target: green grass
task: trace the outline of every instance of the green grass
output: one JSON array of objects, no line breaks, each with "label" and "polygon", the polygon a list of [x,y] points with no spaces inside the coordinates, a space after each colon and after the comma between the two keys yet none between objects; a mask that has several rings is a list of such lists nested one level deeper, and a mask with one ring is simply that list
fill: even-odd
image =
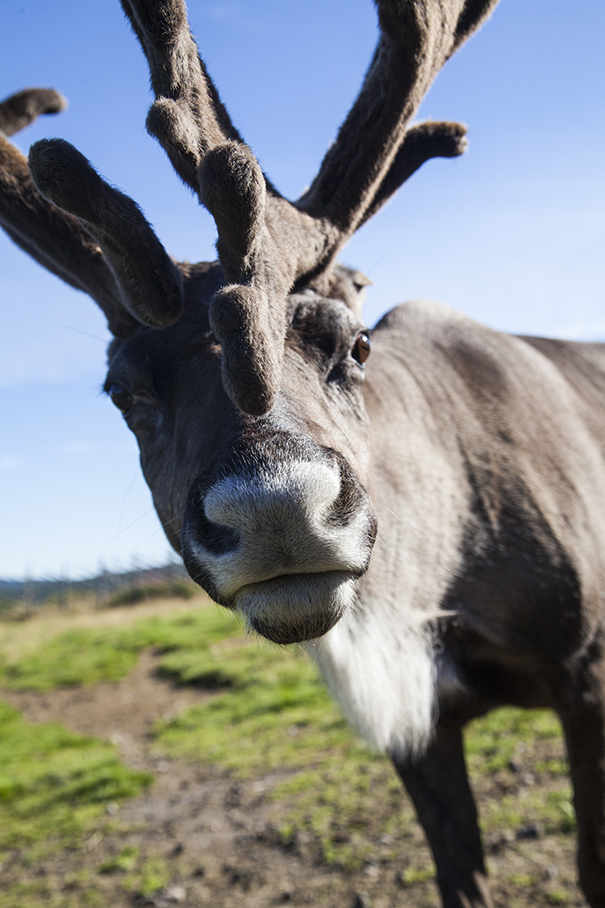
[{"label": "green grass", "polygon": [[[521,752],[529,752],[533,742],[539,740],[556,742],[561,736],[561,725],[554,713],[546,710],[521,710],[510,707],[496,710],[470,724],[465,737],[466,758],[471,775],[506,773],[512,760]],[[484,833],[505,829],[515,830],[529,821],[540,823],[547,834],[574,833],[577,829],[568,777],[568,768],[565,759],[531,760],[531,770],[560,783],[545,799],[538,789],[528,788],[522,801],[516,794],[507,794],[497,800],[493,798],[481,806],[481,817]]]},{"label": "green grass", "polygon": [[317,754],[327,753],[335,747],[343,747],[348,750],[355,747],[345,723],[318,678],[315,666],[298,650],[283,651],[273,646],[243,640],[239,646],[219,647],[202,658],[191,652],[168,654],[162,661],[163,670],[173,677],[201,682],[210,678],[212,688],[219,677],[222,689],[208,702],[188,709],[172,721],[157,723],[155,730],[158,748],[174,756],[185,756],[220,765],[244,777],[275,769],[300,768],[317,761]]},{"label": "green grass", "polygon": [[136,664],[138,649],[131,641],[116,634],[91,630],[71,630],[52,640],[18,662],[5,661],[2,667],[1,683],[8,688],[44,691],[57,687],[90,685],[102,680],[114,681],[126,676]]},{"label": "green grass", "polygon": [[126,877],[122,885],[124,890],[142,895],[143,897],[149,896],[165,887],[169,882],[171,877],[171,873],[166,860],[158,856],[153,856],[146,859],[138,871]]},{"label": "green grass", "polygon": [[569,894],[566,890],[562,889],[552,889],[547,895],[547,899],[549,904],[556,905],[567,905],[569,900]]},{"label": "green grass", "polygon": [[99,873],[113,873],[117,871],[132,871],[136,865],[139,854],[139,848],[132,845],[127,845],[118,854],[106,859],[99,867]]},{"label": "green grass", "polygon": [[171,615],[153,616],[137,620],[125,626],[67,629],[16,657],[8,645],[0,646],[0,684],[11,689],[27,689],[43,691],[65,686],[88,686],[101,681],[115,681],[124,677],[131,671],[143,649],[154,648],[164,652],[175,650],[196,652],[200,658],[213,643],[235,634],[239,628],[238,620],[228,613],[213,607],[204,607]]},{"label": "green grass", "polygon": [[[135,796],[153,780],[149,774],[130,770],[120,762],[114,746],[96,739],[73,733],[56,722],[37,725],[26,723],[19,713],[5,703],[0,702],[0,850],[41,846],[43,851],[77,845],[91,823],[103,813],[107,803]],[[29,855],[39,854],[41,847],[36,847]]]},{"label": "green grass", "polygon": [[[511,708],[503,708],[492,712],[471,724],[465,736],[466,754],[469,768],[491,773],[508,768],[511,761],[517,753],[520,743],[530,742],[536,738],[547,740],[559,738],[561,734],[560,725],[555,715],[549,711],[543,710],[530,711]],[[566,771],[563,763],[556,763],[559,774]]]},{"label": "green grass", "polygon": [[411,886],[435,877],[435,872],[433,868],[427,869],[418,869],[411,867],[404,871],[401,878],[404,886]]},{"label": "green grass", "polygon": [[[373,849],[371,838],[386,833],[404,835],[412,819],[411,809],[401,811],[403,796],[388,760],[375,754],[351,732],[319,678],[316,667],[303,652],[295,648],[285,650],[263,643],[244,639],[237,643],[218,644],[202,659],[192,651],[175,651],[162,658],[163,671],[175,678],[203,683],[220,678],[215,695],[208,702],[189,708],[174,719],[155,723],[156,749],[174,757],[184,757],[224,767],[240,778],[286,773],[289,777],[274,788],[271,797],[282,815],[284,802],[288,804],[287,819],[278,823],[282,844],[291,845],[302,831],[310,835],[316,858],[349,871],[361,868]],[[374,818],[376,799],[391,801],[393,809],[379,819]]]},{"label": "green grass", "polygon": [[[346,870],[358,870],[385,833],[393,839],[395,851],[409,835],[415,820],[388,759],[375,754],[352,734],[330,699],[313,666],[303,654],[293,649],[283,651],[271,646],[243,641],[228,648],[218,645],[202,660],[193,652],[176,650],[162,659],[163,670],[172,677],[211,684],[218,692],[209,702],[188,709],[171,721],[155,724],[156,748],[175,757],[180,756],[220,765],[241,777],[291,770],[292,776],[275,788],[271,797],[280,802],[280,812],[287,802],[287,821],[279,823],[283,844],[293,844],[302,831],[312,836],[317,858]],[[509,765],[521,748],[529,748],[533,740],[557,740],[561,732],[557,719],[549,711],[525,711],[509,708],[498,710],[471,724],[466,737],[469,768],[474,775],[505,773],[514,781]],[[516,830],[529,822],[539,822],[547,833],[572,833],[576,826],[567,780],[545,799],[531,787],[522,800],[515,793],[482,803],[482,823],[485,835],[504,829]],[[557,780],[567,771],[563,760],[552,760],[532,765],[532,769]],[[378,798],[382,810],[375,811]]]},{"label": "green grass", "polygon": [[[172,720],[157,722],[153,730],[156,752],[215,765],[241,778],[279,774],[280,782],[270,781],[279,832],[284,845],[308,841],[314,858],[346,870],[358,870],[385,837],[392,842],[392,853],[400,853],[416,826],[413,813],[388,760],[371,752],[348,728],[319,679],[315,666],[296,648],[281,649],[245,636],[233,615],[206,605],[188,610],[132,620],[125,625],[65,630],[21,651],[0,646],[4,685],[42,690],[65,684],[82,685],[123,677],[134,664],[141,649],[152,648],[160,653],[159,672],[176,683],[197,685],[212,694],[205,702],[184,711]],[[127,796],[129,783],[109,750],[103,751],[62,729],[56,750],[90,755],[90,768],[66,775],[35,755],[43,751],[24,751],[22,772],[35,774],[37,764],[43,777],[38,813],[52,808],[51,791],[56,790],[59,805],[83,797],[82,810],[91,810],[102,801]],[[557,720],[549,712],[501,709],[471,724],[465,739],[471,775],[501,774],[512,782],[511,761],[535,740],[555,740],[561,735]],[[504,829],[514,830],[529,822],[539,822],[547,833],[573,833],[575,824],[564,760],[554,758],[531,763],[532,770],[560,783],[545,798],[529,787],[523,799],[508,793],[480,804],[484,835]],[[129,871],[123,885],[146,888],[165,875],[165,869],[139,866],[136,857],[122,854],[104,872]],[[5,797],[27,808],[29,796],[19,776],[3,770],[0,786],[0,808]],[[16,812],[1,825],[13,835],[26,835],[25,821]],[[67,810],[60,821],[67,830],[73,819]]]}]

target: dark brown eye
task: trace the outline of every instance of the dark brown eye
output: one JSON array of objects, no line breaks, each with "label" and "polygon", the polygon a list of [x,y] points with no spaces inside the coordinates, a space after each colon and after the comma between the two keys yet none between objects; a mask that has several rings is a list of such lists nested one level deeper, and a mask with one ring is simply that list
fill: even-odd
[{"label": "dark brown eye", "polygon": [[113,403],[125,416],[135,402],[133,396],[122,386],[118,384],[111,384],[108,389],[108,393]]},{"label": "dark brown eye", "polygon": [[362,333],[357,336],[357,337],[354,343],[352,351],[352,356],[359,364],[363,365],[369,357],[371,351],[371,347],[369,338],[366,334]]}]

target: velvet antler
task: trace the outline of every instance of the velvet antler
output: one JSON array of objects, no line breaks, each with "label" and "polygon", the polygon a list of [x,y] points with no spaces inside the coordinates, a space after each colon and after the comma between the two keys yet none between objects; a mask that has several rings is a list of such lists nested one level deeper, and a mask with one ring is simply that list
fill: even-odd
[{"label": "velvet antler", "polygon": [[115,279],[121,300],[129,312],[143,324],[160,327],[174,323],[181,313],[183,292],[181,271],[169,257],[136,203],[103,180],[83,155],[67,142],[57,139],[40,141],[31,146],[29,157],[29,167],[37,189],[47,200],[79,220],[98,245]]},{"label": "velvet antler", "polygon": [[[376,0],[382,34],[361,91],[309,190],[294,204],[283,198],[263,174],[255,158],[234,127],[205,68],[189,29],[184,0],[122,0],[122,4],[147,58],[155,97],[147,119],[148,130],[160,140],[178,174],[212,213],[218,228],[217,250],[228,282],[215,296],[210,309],[210,322],[221,344],[224,386],[235,404],[246,413],[260,415],[271,409],[279,386],[285,331],[286,297],[295,285],[307,285],[327,294],[334,288],[333,263],[345,242],[423,162],[432,157],[461,155],[466,144],[464,127],[453,122],[409,125],[438,70],[474,29],[488,16],[498,0]],[[83,156],[64,141],[37,142],[30,152],[30,170],[41,194],[67,215],[42,200],[31,183],[15,192],[10,181],[24,180],[23,165],[3,144],[5,202],[0,201],[0,217],[15,195],[17,216],[8,214],[2,222],[11,236],[39,260],[77,286],[85,285],[79,270],[70,264],[81,256],[93,259],[91,292],[116,324],[115,309],[120,300],[135,319],[152,326],[164,326],[178,318],[182,300],[182,270],[170,259],[135,203],[102,180]],[[58,100],[15,96],[11,123],[25,121]],[[59,219],[69,253],[37,235],[52,218]],[[26,211],[31,199],[35,217]]]},{"label": "velvet antler", "polygon": [[312,281],[320,289],[328,289],[331,266],[344,243],[425,160],[437,156],[454,156],[465,150],[464,127],[448,123],[433,123],[407,128],[435,74],[463,39],[486,17],[497,0],[469,3],[459,0],[445,4],[437,0],[383,0],[377,4],[383,33],[362,90],[310,190],[295,205],[284,200],[264,176],[255,158],[236,131],[203,64],[190,32],[183,0],[121,0],[148,60],[155,99],[147,118],[148,130],[159,139],[179,175],[197,194],[216,219],[219,237],[217,247],[229,284],[216,295],[211,308],[211,323],[222,345],[224,384],[235,404],[247,413],[260,414],[270,409],[279,384],[285,325],[285,302],[287,294],[298,281]]},{"label": "velvet antler", "polygon": [[89,294],[97,303],[105,314],[111,331],[116,337],[125,337],[132,333],[135,322],[123,307],[118,287],[97,243],[77,220],[48,202],[37,190],[31,178],[26,159],[4,136],[12,135],[32,122],[39,114],[60,112],[66,105],[65,100],[57,91],[33,88],[22,91],[0,103],[0,124],[4,135],[0,134],[0,223],[12,240],[42,265],[72,286]]},{"label": "velvet antler", "polygon": [[216,219],[219,235],[217,249],[229,284],[216,295],[210,313],[212,327],[221,342],[223,379],[226,389],[238,407],[251,414],[262,414],[271,408],[279,382],[285,332],[285,298],[297,279],[317,266],[317,248],[323,249],[329,229],[285,201],[266,180],[255,158],[236,131],[201,60],[187,22],[183,0],[165,0],[159,5],[149,0],[121,0],[147,58],[156,99],[147,117],[147,129],[159,139],[179,175],[197,194]]}]

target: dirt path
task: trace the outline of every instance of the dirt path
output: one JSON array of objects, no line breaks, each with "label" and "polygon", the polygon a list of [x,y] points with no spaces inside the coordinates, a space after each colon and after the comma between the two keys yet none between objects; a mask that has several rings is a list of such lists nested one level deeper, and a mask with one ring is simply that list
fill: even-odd
[{"label": "dirt path", "polygon": [[102,682],[87,688],[65,688],[46,692],[1,690],[0,697],[21,711],[29,722],[43,722],[58,721],[74,731],[110,740],[118,746],[123,760],[134,768],[147,768],[150,763],[149,751],[149,730],[153,722],[160,718],[168,718],[190,706],[208,699],[208,694],[195,688],[177,687],[157,677],[156,671],[159,658],[149,651],[144,651],[132,672],[120,682]]},{"label": "dirt path", "polygon": [[[366,877],[340,875],[329,868],[316,866],[311,842],[302,836],[284,848],[275,823],[276,810],[266,795],[288,775],[275,774],[239,783],[217,769],[151,755],[149,727],[159,717],[169,718],[188,706],[209,699],[207,693],[173,685],[156,677],[157,657],[145,651],[134,670],[121,682],[104,682],[85,689],[59,689],[44,693],[0,690],[0,698],[17,707],[30,722],[59,721],[72,730],[105,738],[116,744],[127,765],[156,773],[156,781],[148,793],[120,806],[108,805],[122,831],[111,835],[93,835],[83,855],[64,854],[59,860],[46,861],[34,871],[48,878],[60,892],[66,878],[77,872],[94,868],[129,845],[139,849],[142,855],[158,856],[170,869],[171,882],[160,895],[146,898],[120,891],[119,880],[111,875],[99,876],[108,903],[117,908],[135,905],[163,906],[178,904],[224,908],[255,908],[283,904],[301,905],[388,906],[396,903],[391,900],[368,901],[367,886],[377,876],[374,865]],[[24,870],[15,863],[2,869],[7,882]]]},{"label": "dirt path", "polygon": [[[403,848],[395,854],[388,836],[372,844],[373,853],[362,870],[350,874],[322,864],[312,837],[300,832],[285,847],[279,834],[280,806],[269,798],[274,786],[287,776],[274,774],[239,783],[217,768],[161,758],[151,753],[150,723],[208,698],[209,694],[194,689],[178,688],[156,676],[157,657],[146,651],[128,677],[119,683],[101,683],[86,689],[57,690],[46,693],[0,691],[1,696],[34,722],[59,721],[74,730],[114,741],[128,765],[156,773],[156,782],[145,794],[121,805],[108,805],[114,830],[94,833],[82,851],[66,852],[28,869],[14,853],[0,868],[0,886],[43,876],[56,905],[87,905],[86,880],[93,876],[101,907],[126,908],[145,905],[165,908],[179,904],[193,908],[264,908],[275,905],[318,906],[325,908],[437,908],[439,902],[431,876],[431,863],[421,830],[413,823]],[[533,840],[511,837],[487,843],[495,904],[501,908],[529,908],[560,904],[577,907],[586,906],[575,884],[574,843],[570,837],[538,836]],[[142,860],[157,861],[167,881],[161,893],[148,898],[125,888],[125,873],[98,873],[101,865],[128,847],[138,849]],[[486,777],[477,790],[478,801],[503,797],[497,781]],[[518,795],[522,798],[524,784],[532,784],[520,775]],[[412,881],[406,870],[412,867]]]}]

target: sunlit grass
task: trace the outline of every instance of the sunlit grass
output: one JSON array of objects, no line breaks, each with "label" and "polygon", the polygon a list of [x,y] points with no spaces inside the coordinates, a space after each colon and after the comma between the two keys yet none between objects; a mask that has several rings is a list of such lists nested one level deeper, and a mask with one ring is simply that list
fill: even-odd
[{"label": "sunlit grass", "polygon": [[107,803],[137,795],[153,779],[148,773],[136,772],[123,765],[117,755],[115,747],[97,739],[73,733],[58,723],[32,724],[25,722],[19,713],[7,704],[0,702],[0,850],[42,844],[43,849],[76,844],[93,819],[102,814]]},{"label": "sunlit grass", "polygon": [[[346,870],[358,870],[378,846],[384,858],[400,852],[417,829],[413,812],[388,759],[375,754],[350,731],[319,678],[316,667],[297,647],[280,648],[246,636],[231,613],[204,604],[137,617],[137,612],[110,622],[100,615],[98,623],[61,629],[20,648],[18,638],[12,651],[0,640],[3,669],[2,681],[6,686],[44,690],[67,684],[82,685],[123,677],[135,663],[141,650],[152,647],[159,655],[158,671],[176,684],[193,684],[209,692],[205,701],[154,725],[154,751],[216,766],[238,778],[268,778],[267,796],[279,807],[278,831],[283,845],[295,844],[303,837],[313,852],[313,858]],[[486,774],[503,776],[516,783],[510,764],[536,741],[556,741],[561,737],[558,722],[550,712],[501,709],[471,724],[465,739],[470,772],[478,779]],[[521,800],[513,792],[481,804],[482,827],[486,836],[506,829],[514,831],[529,822],[538,822],[547,834],[572,833],[575,825],[564,759],[552,757],[530,765],[554,783],[546,798],[529,788]],[[145,887],[166,876],[165,868],[150,864],[146,871],[137,856],[123,853],[104,872],[123,872],[125,886]],[[406,870],[405,886],[428,879],[425,865]],[[19,831],[17,816],[7,825]],[[37,758],[24,756],[24,764]]]},{"label": "sunlit grass", "polygon": [[[561,731],[560,723],[554,713],[544,710],[533,711],[510,708],[503,708],[492,712],[470,725],[465,738],[467,760],[470,768],[486,772],[493,772],[507,768],[522,742],[530,742],[536,738],[547,739],[555,739],[560,737]],[[557,769],[563,768],[558,764]]]},{"label": "sunlit grass", "polygon": [[5,633],[0,645],[0,685],[14,689],[48,690],[64,686],[87,686],[102,681],[117,681],[131,672],[142,649],[153,648],[166,652],[177,649],[204,652],[216,641],[239,632],[239,624],[232,615],[213,606],[205,606],[165,615],[160,614],[138,619],[134,614],[131,623],[63,629],[24,647],[15,633]]}]

